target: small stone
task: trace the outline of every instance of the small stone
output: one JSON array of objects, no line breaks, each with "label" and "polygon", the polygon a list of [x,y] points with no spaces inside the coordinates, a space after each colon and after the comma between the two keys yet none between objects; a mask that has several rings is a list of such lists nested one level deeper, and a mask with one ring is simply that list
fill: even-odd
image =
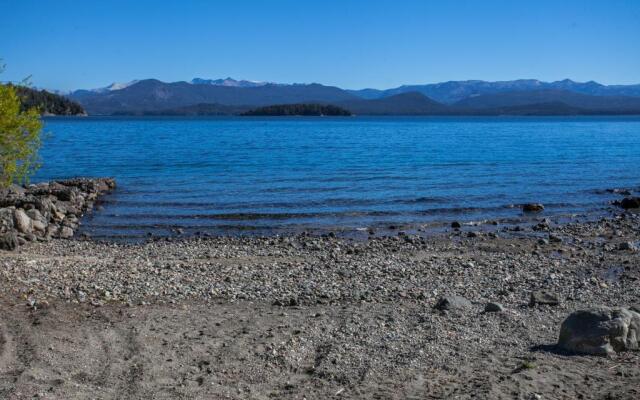
[{"label": "small stone", "polygon": [[472,306],[471,302],[462,296],[453,295],[451,296],[446,296],[439,299],[434,307],[436,309],[441,311],[458,310],[462,310],[471,308]]},{"label": "small stone", "polygon": [[484,311],[487,312],[500,312],[504,311],[504,308],[500,303],[490,302],[486,304],[485,307]]},{"label": "small stone", "polygon": [[555,243],[560,243],[562,242],[562,238],[554,234],[549,234],[549,241]]},{"label": "small stone", "polygon": [[451,223],[451,227],[455,229],[457,229],[461,228],[461,226],[460,222],[456,221],[455,221]]},{"label": "small stone", "polygon": [[82,291],[78,291],[76,294],[76,295],[78,302],[83,303],[87,301],[87,297],[86,293]]},{"label": "small stone", "polygon": [[619,243],[618,248],[619,250],[628,251],[636,251],[637,249],[633,242],[623,242],[621,243]]},{"label": "small stone", "polygon": [[530,298],[529,306],[534,307],[532,306],[539,305],[558,305],[560,301],[557,295],[553,293],[546,291],[535,291],[531,293]]}]

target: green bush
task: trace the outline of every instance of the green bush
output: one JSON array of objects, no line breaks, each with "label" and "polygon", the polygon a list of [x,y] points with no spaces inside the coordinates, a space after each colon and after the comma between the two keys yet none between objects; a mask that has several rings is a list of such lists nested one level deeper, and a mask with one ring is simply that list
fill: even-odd
[{"label": "green bush", "polygon": [[34,108],[26,110],[21,110],[21,100],[16,92],[15,88],[9,85],[0,85],[0,187],[6,187],[13,183],[21,183],[28,182],[29,177],[38,167],[38,153],[41,143],[41,136],[42,124],[38,110]]}]

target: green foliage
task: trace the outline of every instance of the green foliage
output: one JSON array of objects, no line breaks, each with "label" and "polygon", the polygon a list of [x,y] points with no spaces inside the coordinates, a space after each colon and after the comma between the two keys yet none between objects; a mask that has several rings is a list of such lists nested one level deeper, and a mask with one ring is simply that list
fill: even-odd
[{"label": "green foliage", "polygon": [[25,110],[14,87],[7,85],[0,85],[0,187],[5,187],[14,182],[21,183],[28,181],[29,176],[38,168],[38,151],[41,144],[40,135],[42,128],[42,123],[40,119],[40,113],[34,108]]},{"label": "green foliage", "polygon": [[35,108],[42,114],[63,115],[73,115],[86,114],[81,105],[73,101],[58,95],[42,90],[39,91],[25,86],[16,86],[15,90],[21,101],[21,110],[26,111]]},{"label": "green foliage", "polygon": [[283,105],[274,105],[263,107],[243,113],[244,116],[348,116],[352,115],[350,111],[344,109],[333,105],[311,104],[285,104]]}]

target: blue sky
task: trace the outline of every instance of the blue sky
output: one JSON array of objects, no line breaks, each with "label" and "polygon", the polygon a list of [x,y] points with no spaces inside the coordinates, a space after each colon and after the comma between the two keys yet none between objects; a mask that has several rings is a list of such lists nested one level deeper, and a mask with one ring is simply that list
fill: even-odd
[{"label": "blue sky", "polygon": [[407,83],[424,83],[466,79],[507,80],[519,78],[593,80],[610,84],[640,83],[640,0],[575,1],[508,1],[488,0],[466,1],[335,0],[309,1],[280,0],[188,1],[0,0],[0,55],[7,67],[0,80],[19,80],[30,75],[35,86],[66,90],[106,86],[111,83],[152,77],[167,81],[188,80],[194,77],[216,78],[227,77],[288,83],[297,82],[317,82],[348,88],[388,88]]}]

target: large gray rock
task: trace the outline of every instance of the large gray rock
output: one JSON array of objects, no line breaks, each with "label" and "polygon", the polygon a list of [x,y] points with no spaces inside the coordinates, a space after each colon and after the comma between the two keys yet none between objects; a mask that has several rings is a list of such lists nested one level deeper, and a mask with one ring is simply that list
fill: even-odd
[{"label": "large gray rock", "polygon": [[47,224],[39,220],[33,220],[32,222],[33,230],[41,233],[45,233],[46,232]]},{"label": "large gray rock", "polygon": [[39,210],[37,209],[31,209],[26,212],[27,216],[33,220],[38,221],[45,222],[46,220]]},{"label": "large gray rock", "polygon": [[14,210],[11,208],[0,208],[0,231],[5,232],[13,230],[15,225],[14,222]]},{"label": "large gray rock", "polygon": [[598,307],[590,309],[575,311],[564,320],[561,326],[558,344],[560,348],[573,353],[588,354],[605,356],[628,350],[638,350],[640,337],[640,314],[638,308],[620,308]]},{"label": "large gray rock", "polygon": [[66,226],[63,226],[60,228],[59,235],[62,238],[69,238],[73,237],[74,233],[74,231],[70,228]]},{"label": "large gray rock", "polygon": [[32,230],[32,221],[22,209],[16,209],[14,212],[14,223],[17,230],[22,233],[30,233]]}]

